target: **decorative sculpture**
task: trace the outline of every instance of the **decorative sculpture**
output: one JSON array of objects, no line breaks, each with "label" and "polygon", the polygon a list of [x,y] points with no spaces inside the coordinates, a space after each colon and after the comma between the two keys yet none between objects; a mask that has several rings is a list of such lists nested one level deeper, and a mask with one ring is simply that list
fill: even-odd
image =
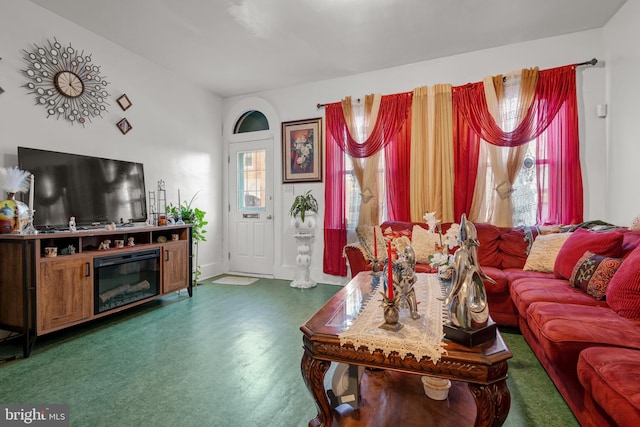
[{"label": "decorative sculpture", "polygon": [[400,306],[409,308],[411,318],[415,320],[421,317],[420,316],[417,311],[417,302],[415,294],[414,285],[418,279],[415,276],[415,267],[416,263],[415,252],[411,246],[405,246],[404,253],[400,261],[402,267],[401,272],[401,276],[399,284]]},{"label": "decorative sculpture", "polygon": [[448,305],[451,323],[455,326],[467,330],[479,329],[488,325],[489,314],[486,294],[483,281],[495,282],[484,273],[478,263],[477,249],[479,245],[477,238],[477,231],[473,223],[467,220],[463,213],[460,224],[460,247],[454,254],[452,281],[450,289],[443,302]]},{"label": "decorative sculpture", "polygon": [[[409,308],[411,319],[416,320],[420,317],[417,310],[417,302],[415,294],[414,285],[417,280],[415,276],[415,253],[412,247],[406,246],[402,254],[397,260],[393,260],[389,249],[389,255],[384,267],[382,276],[385,292],[381,293],[383,297],[383,305],[385,322],[380,328],[396,331],[402,328],[402,324],[398,323],[400,308]],[[389,266],[391,266],[391,274],[389,274]]]}]

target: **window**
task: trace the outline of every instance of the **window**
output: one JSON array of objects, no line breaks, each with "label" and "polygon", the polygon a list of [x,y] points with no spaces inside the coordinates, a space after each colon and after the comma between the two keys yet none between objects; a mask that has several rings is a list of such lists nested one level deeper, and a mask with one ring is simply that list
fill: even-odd
[{"label": "window", "polygon": [[[545,159],[536,159],[538,141],[543,139],[546,134],[542,133],[538,139],[531,140],[521,148],[513,148],[490,146],[484,141],[480,153],[480,162],[486,163],[486,171],[481,173],[485,173],[486,177],[484,189],[484,202],[479,203],[480,207],[477,214],[477,219],[483,222],[495,223],[499,203],[498,199],[510,199],[511,216],[512,226],[528,226],[535,225],[537,221],[538,195],[547,193],[545,188],[538,189],[540,185],[544,186],[549,180],[538,181],[538,168],[544,168],[547,163]],[[520,102],[520,75],[511,75],[503,80],[504,97],[498,106],[498,124],[503,131],[512,132],[518,125]],[[521,165],[515,180],[511,181],[508,170],[510,162]],[[516,155],[517,150],[522,150],[520,156]]]},{"label": "window", "polygon": [[[360,208],[363,197],[371,197],[365,189],[364,195],[356,176],[353,164],[353,159],[348,154],[344,153],[345,161],[345,172],[346,184],[345,188],[346,196],[346,216],[348,239],[349,242],[356,241],[357,237],[355,231],[359,221],[360,213]],[[378,155],[379,160],[377,167],[374,166],[377,171],[378,191],[378,202],[380,217],[375,223],[380,223],[386,220],[385,185],[384,150],[381,150]],[[364,106],[359,102],[354,102],[352,106],[355,118],[356,134],[352,136],[359,142],[366,140],[366,133],[364,125]],[[362,165],[362,159],[354,159]]]},{"label": "window", "polygon": [[239,152],[237,155],[237,195],[238,193],[237,207],[238,211],[266,211],[265,196],[265,183],[266,177],[265,160],[266,154],[264,150]]},{"label": "window", "polygon": [[233,133],[235,134],[265,130],[269,130],[269,126],[268,121],[264,114],[259,111],[252,110],[243,114],[236,122]]}]

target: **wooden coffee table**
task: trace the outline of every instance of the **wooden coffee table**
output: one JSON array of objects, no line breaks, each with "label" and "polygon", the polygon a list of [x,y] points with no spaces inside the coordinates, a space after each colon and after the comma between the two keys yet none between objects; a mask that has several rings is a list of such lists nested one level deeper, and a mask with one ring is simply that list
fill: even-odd
[{"label": "wooden coffee table", "polygon": [[[366,348],[355,348],[351,344],[340,345],[338,335],[348,328],[357,315],[359,307],[373,294],[370,272],[361,272],[335,295],[302,326],[304,352],[301,364],[301,370],[305,383],[315,400],[318,412],[316,417],[309,422],[309,427],[330,426],[338,423],[337,415],[331,406],[324,385],[324,377],[332,361],[404,373],[422,375],[430,375],[466,383],[476,404],[475,426],[500,426],[505,422],[510,406],[510,394],[506,383],[508,367],[507,361],[512,355],[498,332],[495,340],[470,348],[447,341],[446,352],[435,365],[428,357],[418,361],[411,353],[402,359],[395,351],[387,356],[380,350],[376,350],[372,353]],[[367,411],[366,401],[358,411]],[[455,411],[451,411],[451,416],[456,416]]]}]

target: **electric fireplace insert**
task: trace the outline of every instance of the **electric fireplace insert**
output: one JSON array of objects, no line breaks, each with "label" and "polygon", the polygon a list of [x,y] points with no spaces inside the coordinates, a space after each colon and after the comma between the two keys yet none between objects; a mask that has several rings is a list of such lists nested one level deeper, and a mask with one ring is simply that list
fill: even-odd
[{"label": "electric fireplace insert", "polygon": [[160,248],[124,253],[116,255],[94,258],[94,313],[98,314],[124,306],[158,295],[160,290]]}]

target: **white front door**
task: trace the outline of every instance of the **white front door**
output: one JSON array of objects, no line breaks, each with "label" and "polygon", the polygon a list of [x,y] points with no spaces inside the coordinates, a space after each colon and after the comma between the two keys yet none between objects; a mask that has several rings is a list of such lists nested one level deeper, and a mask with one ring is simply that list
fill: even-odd
[{"label": "white front door", "polygon": [[273,138],[230,144],[229,159],[229,259],[231,272],[265,275],[273,275],[274,261],[273,185]]}]

